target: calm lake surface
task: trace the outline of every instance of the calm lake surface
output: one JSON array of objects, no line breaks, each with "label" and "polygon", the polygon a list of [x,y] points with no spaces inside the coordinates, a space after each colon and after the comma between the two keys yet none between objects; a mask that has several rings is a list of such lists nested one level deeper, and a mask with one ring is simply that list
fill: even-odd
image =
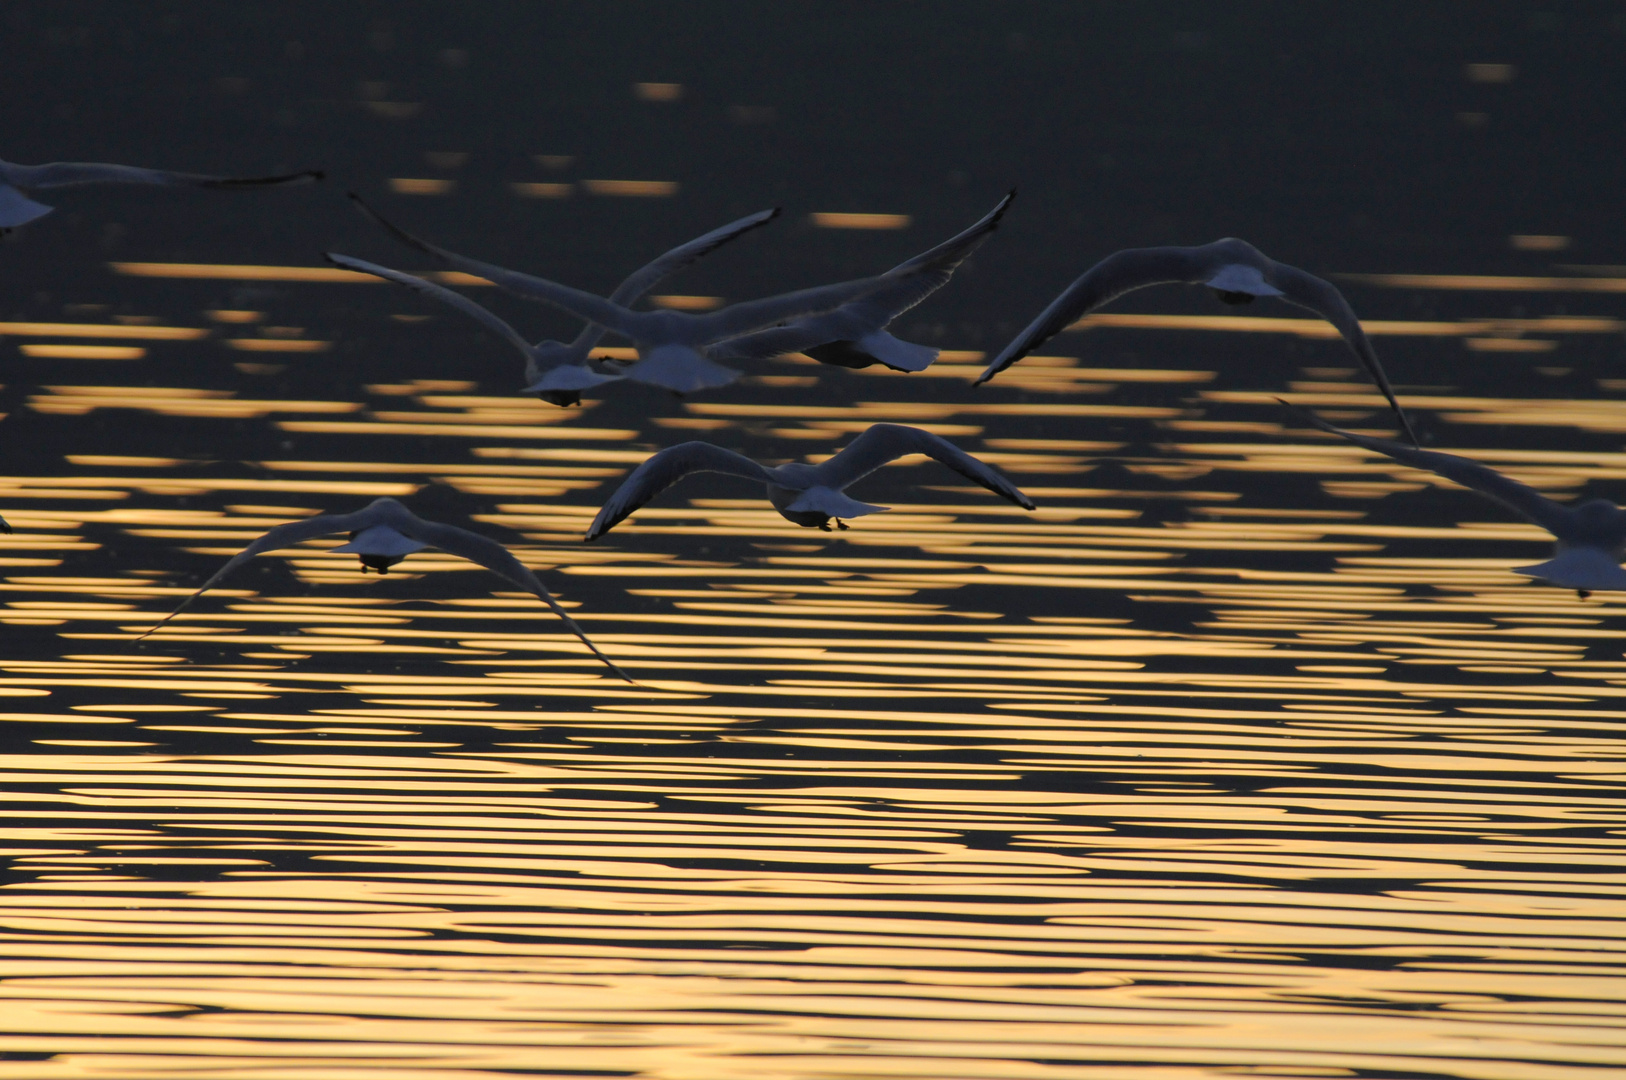
[{"label": "calm lake surface", "polygon": [[[1584,1080],[1626,1067],[1626,594],[1579,597],[1510,572],[1549,556],[1545,534],[1474,494],[1294,423],[1277,395],[1360,431],[1392,435],[1393,419],[1330,327],[1280,303],[1233,310],[1180,286],[1131,295],[975,391],[981,365],[1082,269],[1118,247],[1239,237],[1343,286],[1431,444],[1478,458],[1560,499],[1626,496],[1626,228],[1621,217],[1626,10],[1615,4],[1412,6],[957,4],[128,4],[9,0],[0,13],[5,160],[97,160],[250,175],[321,166],[325,185],[247,194],[104,188],[42,193],[58,210],[0,243],[0,573],[0,1079],[641,1077],[656,1080],[1175,1080],[1227,1076]],[[347,188],[450,248],[599,291],[665,248],[749,211],[780,204],[784,217],[669,282],[663,303],[693,308],[884,270],[968,226],[1013,185],[1020,193],[1000,234],[895,330],[946,351],[925,373],[830,369],[799,356],[750,366],[737,385],[684,398],[625,383],[566,411],[519,395],[518,355],[465,318],[384,283],[335,275],[322,250],[432,271],[350,208]],[[880,421],[922,426],[1001,468],[1040,505],[1026,513],[920,457],[875,473],[852,494],[893,508],[831,534],[791,526],[745,481],[695,476],[590,546],[580,535],[621,478],[658,448],[701,438],[769,462],[823,458]],[[543,607],[469,563],[428,551],[379,579],[319,542],[260,558],[143,644],[132,640],[263,530],[382,496],[509,543],[640,686],[615,681]],[[475,283],[465,290],[533,336],[572,337],[573,322]]]}]

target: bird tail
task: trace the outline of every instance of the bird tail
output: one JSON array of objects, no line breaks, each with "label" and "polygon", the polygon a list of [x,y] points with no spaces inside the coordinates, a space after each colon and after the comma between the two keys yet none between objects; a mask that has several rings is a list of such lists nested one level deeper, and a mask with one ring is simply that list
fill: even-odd
[{"label": "bird tail", "polygon": [[938,358],[939,349],[904,341],[883,330],[863,336],[856,344],[859,349],[873,356],[881,363],[894,370],[913,372],[924,370]]},{"label": "bird tail", "polygon": [[1552,559],[1539,564],[1513,568],[1514,573],[1543,579],[1561,587],[1589,591],[1626,591],[1626,571],[1607,551],[1592,547],[1575,547],[1562,550]]},{"label": "bird tail", "polygon": [[816,511],[838,519],[850,519],[887,510],[887,507],[859,502],[832,488],[819,486],[804,490],[797,499],[785,506],[785,510],[793,512]]},{"label": "bird tail", "polygon": [[4,184],[0,184],[0,230],[18,227],[52,212],[52,207],[37,202],[28,198],[15,188]]}]

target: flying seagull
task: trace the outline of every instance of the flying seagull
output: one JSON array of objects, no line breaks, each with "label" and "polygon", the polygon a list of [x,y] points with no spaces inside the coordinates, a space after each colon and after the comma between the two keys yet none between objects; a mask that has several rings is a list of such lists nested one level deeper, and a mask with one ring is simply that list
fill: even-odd
[{"label": "flying seagull", "polygon": [[633,311],[620,303],[541,278],[462,256],[430,244],[387,222],[374,211],[373,216],[403,242],[437,257],[459,270],[484,277],[511,294],[554,306],[634,341],[641,360],[621,373],[624,378],[661,386],[680,394],[730,384],[740,373],[706,358],[705,347],[809,315],[825,312],[893,283],[881,276],[807,289],[782,295],[734,304],[704,314],[669,310]]},{"label": "flying seagull", "polygon": [[895,267],[880,276],[888,282],[875,292],[828,312],[799,319],[791,323],[722,342],[706,349],[707,357],[716,360],[764,359],[793,352],[803,352],[822,363],[850,368],[863,368],[879,363],[898,371],[913,372],[923,370],[936,360],[940,350],[900,340],[884,328],[947,283],[961,263],[994,232],[1015,194],[1013,190],[979,221],[938,246]]},{"label": "flying seagull", "polygon": [[1423,450],[1388,440],[1360,435],[1335,427],[1296,406],[1288,408],[1314,426],[1413,467],[1431,471],[1486,496],[1551,533],[1558,543],[1555,557],[1543,563],[1513,568],[1514,573],[1539,578],[1564,588],[1575,589],[1584,600],[1592,590],[1626,591],[1626,571],[1620,564],[1626,556],[1626,511],[1606,499],[1591,499],[1571,507],[1555,503],[1532,488],[1471,459],[1440,452]]},{"label": "flying seagull", "polygon": [[231,189],[245,189],[308,182],[321,179],[324,173],[313,170],[268,177],[236,178],[149,169],[114,164],[59,162],[30,166],[0,161],[0,231],[19,227],[51,212],[53,207],[29,199],[23,192],[64,187],[111,183]]},{"label": "flying seagull", "polygon": [[[369,262],[329,252],[326,257],[335,264],[390,280],[463,311],[512,343],[526,358],[524,393],[534,393],[558,406],[579,405],[581,391],[623,377],[597,371],[589,361],[590,353],[607,331],[591,322],[569,343],[547,340],[529,345],[510,325],[479,304],[443,286]],[[773,220],[781,211],[777,208],[746,216],[670,250],[626,278],[609,297],[610,302],[624,306],[635,302],[658,282],[741,235]],[[352,192],[350,196],[362,211],[396,235],[409,236],[389,222]],[[414,237],[410,240],[421,247],[429,247]]]},{"label": "flying seagull", "polygon": [[585,539],[594,541],[678,480],[696,472],[717,472],[764,482],[769,500],[783,517],[798,525],[830,531],[832,518],[840,530],[849,527],[840,519],[853,518],[889,509],[848,498],[843,489],[892,461],[912,453],[923,453],[1024,509],[1035,509],[1031,500],[995,470],[936,435],[913,427],[883,423],[871,426],[824,464],[789,463],[769,469],[740,454],[696,440],[665,449],[645,461],[624,481],[592,522]]},{"label": "flying seagull", "polygon": [[1393,409],[1409,441],[1417,445],[1416,435],[1400,406],[1372,346],[1348,302],[1331,283],[1298,269],[1272,260],[1242,239],[1225,238],[1203,246],[1126,249],[1108,256],[1079,277],[991,361],[973,385],[984,383],[1085,315],[1124,294],[1153,284],[1176,283],[1206,285],[1227,305],[1246,304],[1261,296],[1273,296],[1316,313],[1334,326],[1364,366]]},{"label": "flying seagull", "polygon": [[329,550],[358,554],[364,574],[370,567],[382,575],[410,553],[433,547],[476,563],[542,600],[590,650],[622,679],[633,681],[593,644],[580,627],[555,600],[539,579],[502,546],[476,533],[458,527],[422,520],[394,498],[382,497],[355,513],[322,515],[274,527],[235,556],[177,608],[136,640],[149,636],[245,562],[259,554],[288,547],[334,533],[349,532],[350,542]]}]

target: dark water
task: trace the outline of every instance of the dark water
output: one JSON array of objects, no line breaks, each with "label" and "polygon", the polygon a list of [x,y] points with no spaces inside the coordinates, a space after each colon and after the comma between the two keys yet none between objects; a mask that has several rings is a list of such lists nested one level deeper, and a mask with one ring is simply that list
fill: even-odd
[{"label": "dark water", "polygon": [[[1115,247],[1239,236],[1344,285],[1424,431],[1560,498],[1619,495],[1626,468],[1620,105],[1626,10],[1613,5],[856,5],[116,5],[11,1],[0,12],[6,160],[91,159],[248,174],[325,167],[327,185],[239,196],[113,188],[48,193],[58,211],[0,243],[0,510],[17,530],[0,541],[0,713],[7,868],[0,891],[0,1078],[562,1076],[1162,1080],[1233,1075],[1577,1080],[1622,1067],[1626,609],[1615,593],[1584,600],[1509,572],[1546,556],[1545,535],[1465,491],[1285,423],[1276,394],[1377,433],[1391,421],[1330,328],[1267,302],[1235,313],[1183,288],[1137,293],[975,392],[968,379],[1069,278]],[[685,399],[627,384],[568,412],[517,396],[517,357],[472,324],[386,285],[325,280],[324,248],[427,271],[345,205],[351,187],[447,246],[597,290],[672,243],[771,204],[785,216],[666,285],[671,296],[736,299],[887,268],[973,221],[1013,184],[1021,193],[1001,234],[899,329],[948,351],[924,374],[832,370],[795,358],[752,366],[738,385]],[[578,538],[618,480],[656,448],[701,437],[768,461],[821,458],[876,421],[921,425],[1002,468],[1041,505],[1027,514],[917,457],[873,475],[853,494],[894,508],[835,535],[792,527],[738,481],[696,476],[593,546]],[[383,495],[510,542],[640,687],[615,682],[536,601],[452,557],[419,553],[382,580],[316,544],[261,558],[147,644],[130,640],[266,527]],[[472,286],[527,334],[570,336],[568,320]],[[813,214],[894,215],[889,228],[821,228]]]}]

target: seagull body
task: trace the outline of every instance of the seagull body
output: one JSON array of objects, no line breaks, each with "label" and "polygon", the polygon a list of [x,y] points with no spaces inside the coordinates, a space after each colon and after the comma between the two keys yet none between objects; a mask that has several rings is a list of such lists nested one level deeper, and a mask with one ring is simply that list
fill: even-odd
[{"label": "seagull body", "polygon": [[[533,345],[525,341],[512,326],[481,305],[441,285],[376,264],[329,252],[326,257],[335,264],[391,280],[464,312],[513,344],[524,355],[526,364],[524,393],[535,393],[554,404],[564,406],[580,404],[580,391],[623,378],[620,374],[604,374],[590,364],[590,353],[607,332],[603,327],[590,323],[569,344],[547,339]],[[624,306],[637,300],[660,281],[739,236],[771,221],[780,212],[777,208],[743,217],[667,252],[626,278],[609,297],[610,302]],[[372,218],[401,238],[411,237],[378,214],[352,193],[351,198]],[[428,245],[412,236],[409,241],[427,249]]]},{"label": "seagull body", "polygon": [[1166,282],[1209,286],[1221,301],[1232,305],[1249,303],[1257,297],[1272,296],[1312,311],[1333,325],[1363,364],[1397,416],[1408,439],[1415,445],[1417,440],[1373,348],[1348,302],[1331,283],[1296,268],[1274,261],[1243,240],[1228,237],[1203,246],[1127,249],[1108,256],[1078,278],[999,354],[989,364],[973,385],[984,383],[1083,316],[1127,292]]},{"label": "seagull body", "polygon": [[937,436],[917,428],[886,423],[873,425],[823,464],[790,463],[769,469],[740,454],[698,440],[668,448],[647,459],[622,484],[594,519],[585,539],[594,541],[680,479],[697,472],[717,472],[763,482],[772,505],[784,517],[797,525],[829,531],[832,518],[840,529],[848,528],[841,521],[883,511],[888,508],[856,501],[845,494],[845,488],[892,461],[915,452],[925,454],[1026,510],[1035,508],[1030,499],[994,469]]},{"label": "seagull body", "polygon": [[30,166],[0,161],[0,230],[19,227],[51,212],[53,207],[32,200],[23,193],[29,191],[107,183],[197,187],[220,189],[241,189],[307,182],[323,178],[320,171],[309,171],[268,177],[236,178],[158,170],[112,164],[61,162]]},{"label": "seagull body", "polygon": [[483,277],[510,294],[551,305],[631,340],[638,349],[640,361],[620,373],[626,379],[658,385],[680,394],[730,384],[740,373],[713,361],[704,354],[708,346],[810,315],[827,312],[893,283],[882,276],[823,286],[732,305],[703,314],[669,310],[633,311],[624,304],[544,279],[462,256],[424,241],[385,221],[374,212],[373,216],[403,242],[435,256],[459,270]]},{"label": "seagull body", "polygon": [[1293,410],[1315,426],[1408,465],[1433,472],[1488,497],[1551,533],[1557,542],[1555,557],[1543,563],[1513,568],[1514,573],[1546,580],[1560,587],[1574,589],[1584,598],[1593,590],[1626,591],[1626,570],[1620,565],[1626,554],[1626,511],[1606,499],[1591,499],[1569,507],[1556,503],[1534,489],[1473,460],[1441,452],[1423,450],[1387,440],[1360,435],[1339,429],[1304,411]]},{"label": "seagull body", "polygon": [[940,350],[900,340],[884,328],[947,283],[964,260],[993,234],[1014,195],[1014,191],[1006,195],[991,212],[970,227],[936,247],[897,266],[880,276],[887,282],[873,293],[825,313],[809,316],[784,325],[718,343],[706,350],[708,357],[717,360],[763,359],[801,351],[822,363],[850,368],[863,368],[879,363],[898,371],[913,372],[925,369],[936,359]]},{"label": "seagull body", "polygon": [[382,574],[410,553],[432,547],[474,562],[542,600],[590,650],[619,677],[632,681],[592,643],[585,633],[559,605],[539,579],[500,544],[463,528],[422,520],[393,498],[384,497],[351,514],[328,514],[276,526],[231,559],[201,587],[141,638],[153,633],[242,564],[260,554],[336,533],[350,532],[350,542],[330,550],[358,554],[364,573],[370,568]]}]

